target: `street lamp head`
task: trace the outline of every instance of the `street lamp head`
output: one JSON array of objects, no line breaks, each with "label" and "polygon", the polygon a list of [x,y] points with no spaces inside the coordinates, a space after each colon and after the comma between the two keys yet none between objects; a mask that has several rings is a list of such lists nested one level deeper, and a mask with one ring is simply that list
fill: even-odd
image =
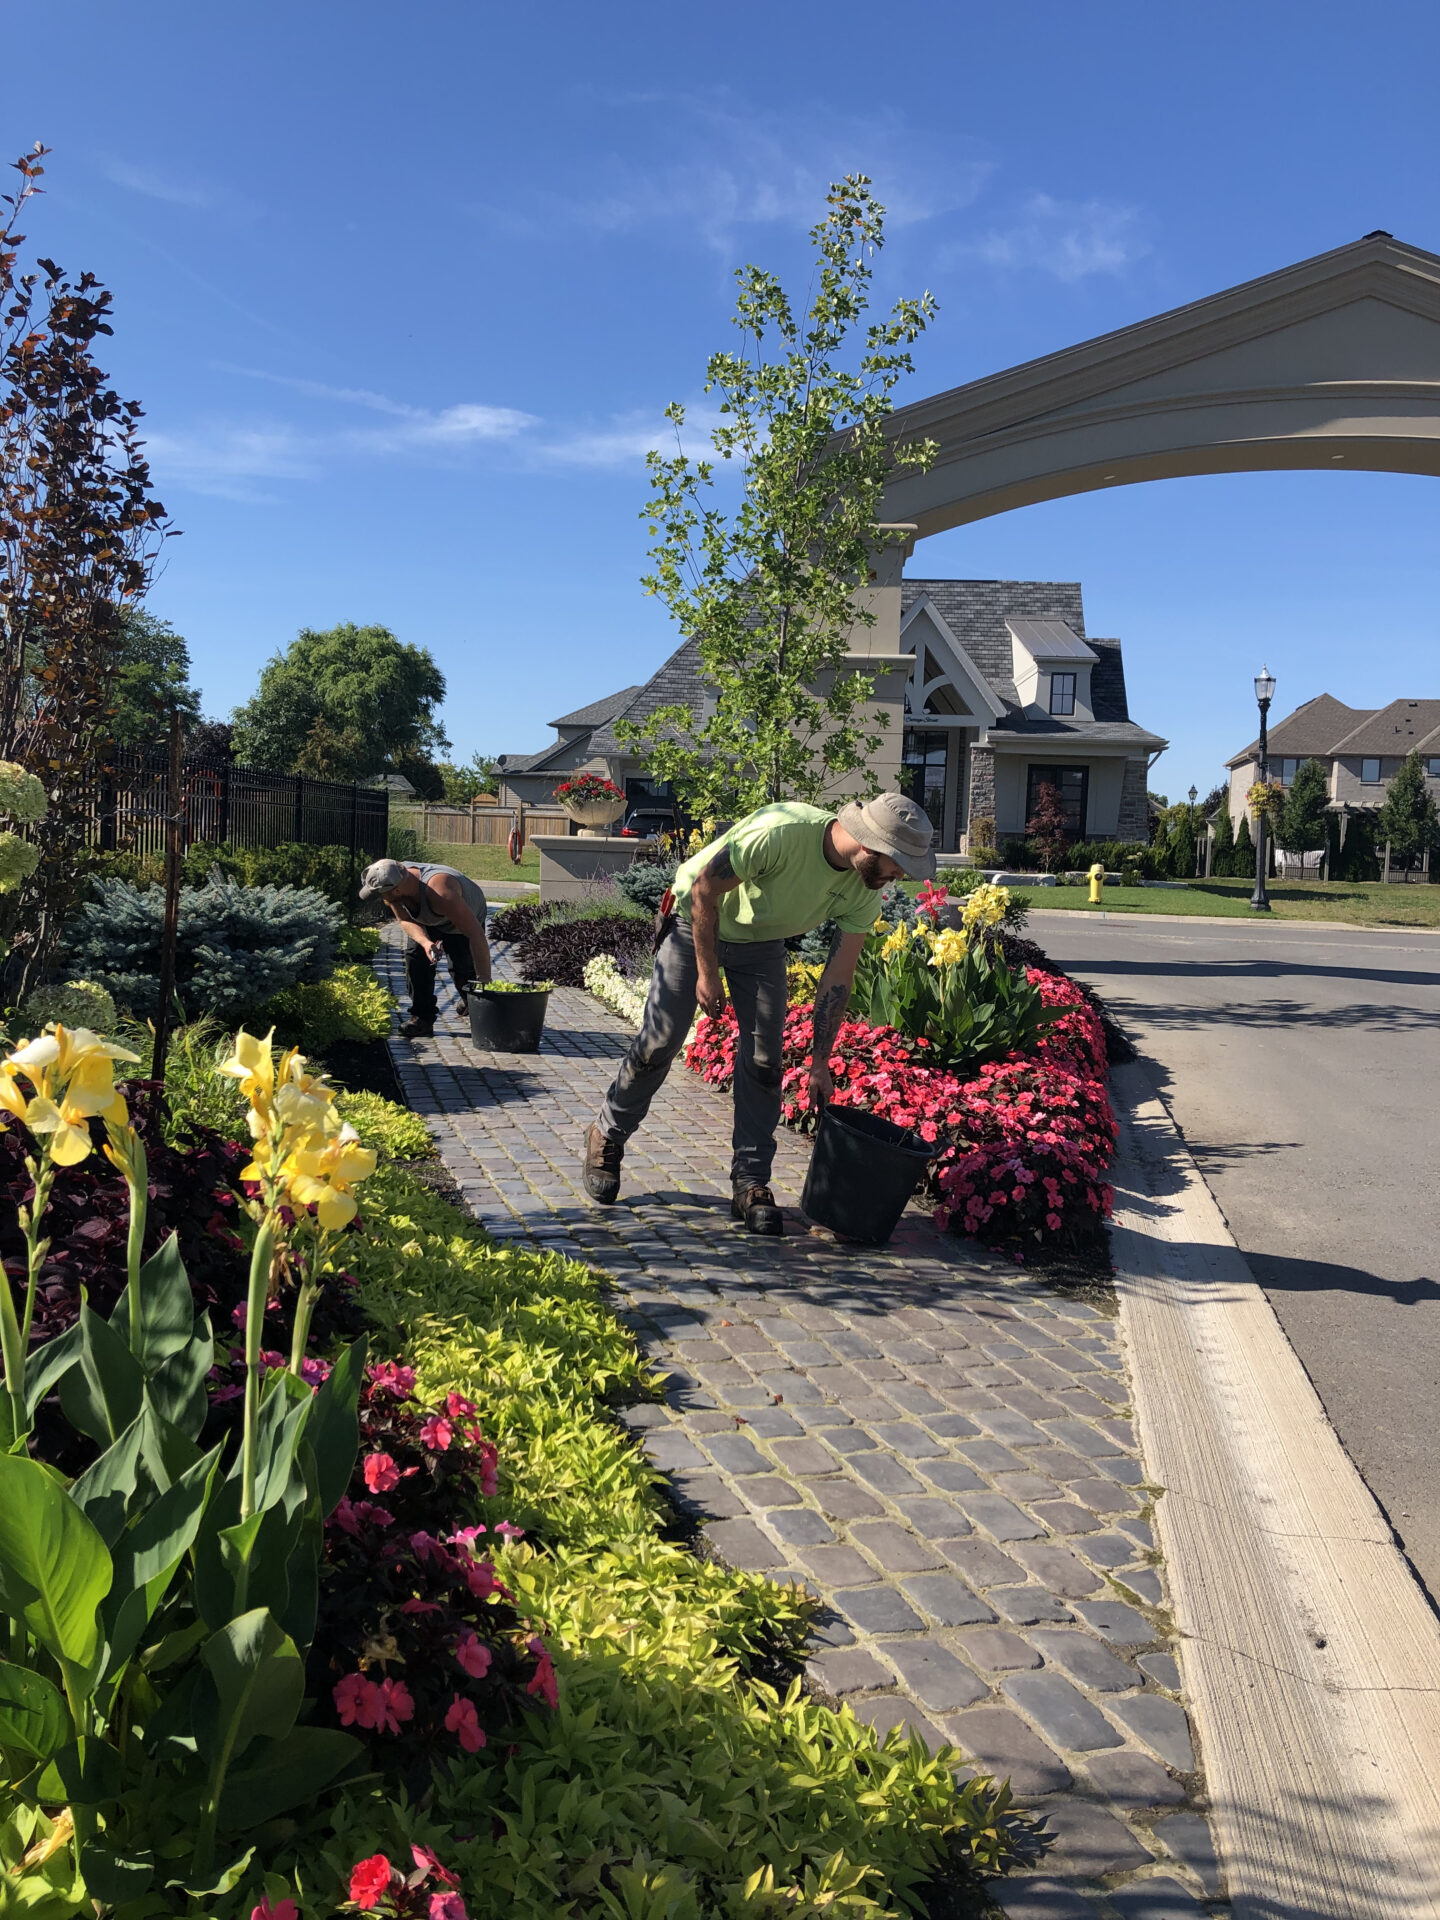
[{"label": "street lamp head", "polygon": [[1264,667],[1261,674],[1256,676],[1254,682],[1255,695],[1258,703],[1263,706],[1268,705],[1274,695],[1276,684],[1275,677],[1269,674],[1268,667]]},{"label": "street lamp head", "polygon": [[1189,804],[1193,807],[1197,801],[1198,793],[1198,788],[1193,784],[1188,791]]}]

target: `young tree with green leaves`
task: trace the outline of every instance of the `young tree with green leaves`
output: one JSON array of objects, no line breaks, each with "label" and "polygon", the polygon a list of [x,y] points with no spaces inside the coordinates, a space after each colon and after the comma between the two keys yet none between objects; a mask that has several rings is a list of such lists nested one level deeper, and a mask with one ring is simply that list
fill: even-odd
[{"label": "young tree with green leaves", "polygon": [[1424,766],[1418,751],[1412,751],[1402,762],[1391,782],[1379,812],[1377,826],[1379,841],[1390,845],[1392,863],[1409,869],[1420,864],[1423,854],[1440,843],[1440,822],[1434,797],[1427,786]]},{"label": "young tree with green leaves", "polygon": [[389,771],[404,771],[418,787],[411,765],[429,766],[449,745],[434,711],[445,696],[445,680],[428,649],[403,642],[383,626],[346,623],[326,631],[303,629],[285,652],[274,655],[263,670],[256,696],[234,712],[234,750],[238,761],[255,767],[352,782]]},{"label": "young tree with green leaves", "polygon": [[1276,842],[1285,852],[1305,854],[1323,850],[1326,844],[1329,774],[1324,762],[1310,757],[1298,766],[1275,823]]},{"label": "young tree with green leaves", "polygon": [[481,794],[498,794],[498,772],[495,760],[477,752],[462,766],[446,761],[439,762],[437,770],[441,778],[444,801],[454,805],[469,805]]},{"label": "young tree with green leaves", "polygon": [[[925,469],[934,458],[933,442],[900,442],[885,432],[893,388],[913,368],[909,349],[936,312],[931,294],[897,302],[886,320],[869,324],[857,343],[876,256],[883,243],[883,214],[866,177],[858,174],[831,186],[826,217],[810,232],[816,258],[810,303],[799,318],[776,277],[752,265],[739,270],[735,323],[745,345],[710,357],[704,391],[719,394],[722,423],[711,436],[720,463],[739,462],[744,490],[732,515],[713,503],[716,462],[650,452],[651,495],[643,514],[657,543],[644,587],[668,606],[682,632],[695,638],[709,699],[703,715],[682,704],[665,705],[640,726],[622,723],[615,729],[699,816],[737,816],[769,801],[874,791],[867,766],[881,742],[884,717],[867,710],[875,683],[846,660],[853,628],[875,622],[851,597],[871,578],[877,549],[892,538],[877,530],[883,488],[897,469]],[[666,409],[679,440],[686,409],[676,402]]]}]

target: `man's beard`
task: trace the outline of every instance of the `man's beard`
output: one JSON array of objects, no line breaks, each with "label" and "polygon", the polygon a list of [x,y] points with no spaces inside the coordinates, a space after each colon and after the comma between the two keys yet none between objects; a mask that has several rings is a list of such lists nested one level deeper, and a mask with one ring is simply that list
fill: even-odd
[{"label": "man's beard", "polygon": [[880,891],[889,881],[889,877],[884,870],[885,863],[882,856],[863,848],[853,861],[853,869],[862,879],[867,888],[873,891]]}]

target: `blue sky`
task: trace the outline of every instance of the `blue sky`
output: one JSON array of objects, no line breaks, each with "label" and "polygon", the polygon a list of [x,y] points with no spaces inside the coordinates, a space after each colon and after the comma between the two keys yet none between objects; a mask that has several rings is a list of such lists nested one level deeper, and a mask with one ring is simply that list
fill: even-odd
[{"label": "blue sky", "polygon": [[[901,399],[917,399],[1383,229],[1440,251],[1440,11],[1422,4],[1063,4],[859,6],[853,0],[536,6],[319,0],[222,8],[155,0],[120,16],[110,0],[72,0],[12,17],[1,118],[11,154],[40,139],[56,150],[28,231],[40,250],[97,273],[117,298],[111,373],[146,409],[158,489],[181,529],[150,603],[187,635],[210,712],[248,697],[264,660],[303,626],[375,620],[432,649],[450,683],[445,719],[459,754],[538,748],[552,716],[649,673],[676,641],[661,607],[644,597],[643,453],[672,397],[698,403],[706,355],[727,339],[734,266],[752,258],[797,281],[830,178],[865,170],[892,213],[877,295],[934,290],[941,310]],[[1081,579],[1091,631],[1125,639],[1133,715],[1173,741],[1154,778],[1173,798],[1193,781],[1204,790],[1253,731],[1249,681],[1263,655],[1279,678],[1280,711],[1323,689],[1357,705],[1440,692],[1437,496],[1431,480],[1350,473],[1216,477],[1128,488],[1028,509],[928,540],[909,565],[917,575]]]}]

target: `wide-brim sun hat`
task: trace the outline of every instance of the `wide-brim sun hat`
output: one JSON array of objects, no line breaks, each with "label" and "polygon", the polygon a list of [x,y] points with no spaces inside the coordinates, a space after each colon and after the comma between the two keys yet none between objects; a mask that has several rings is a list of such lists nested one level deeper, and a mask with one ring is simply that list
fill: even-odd
[{"label": "wide-brim sun hat", "polygon": [[893,789],[864,802],[852,803],[842,808],[837,817],[839,825],[868,849],[893,859],[909,879],[932,880],[938,868],[933,848],[934,828],[929,818],[914,800]]},{"label": "wide-brim sun hat", "polygon": [[402,863],[394,859],[384,858],[374,862],[364,870],[358,896],[363,900],[387,893],[405,882],[409,872]]}]

